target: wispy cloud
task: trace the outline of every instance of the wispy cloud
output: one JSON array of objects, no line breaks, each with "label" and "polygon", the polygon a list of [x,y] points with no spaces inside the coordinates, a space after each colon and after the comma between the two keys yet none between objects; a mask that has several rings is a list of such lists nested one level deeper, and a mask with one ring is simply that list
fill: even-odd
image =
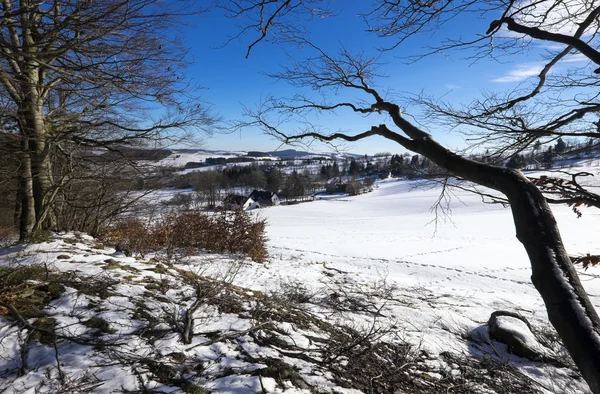
[{"label": "wispy cloud", "polygon": [[563,61],[562,62],[568,63],[581,62],[585,62],[589,61],[589,58],[584,55],[580,53],[575,53],[577,54],[570,55],[561,60]]},{"label": "wispy cloud", "polygon": [[[574,0],[558,2],[532,0],[514,1],[512,12],[517,9],[526,10],[515,15],[516,22],[532,27],[537,27],[550,32],[571,35],[579,28],[579,25],[596,6],[593,2],[582,0]],[[594,21],[582,35],[585,37],[593,33],[598,27],[598,23]]]},{"label": "wispy cloud", "polygon": [[506,83],[519,82],[524,80],[530,77],[535,76],[539,74],[543,68],[543,64],[535,63],[528,63],[526,64],[517,65],[514,69],[509,71],[506,75],[492,80],[492,82],[499,83]]},{"label": "wispy cloud", "polygon": [[444,86],[448,89],[454,90],[459,89],[463,88],[462,87],[462,86],[454,84],[447,84]]}]

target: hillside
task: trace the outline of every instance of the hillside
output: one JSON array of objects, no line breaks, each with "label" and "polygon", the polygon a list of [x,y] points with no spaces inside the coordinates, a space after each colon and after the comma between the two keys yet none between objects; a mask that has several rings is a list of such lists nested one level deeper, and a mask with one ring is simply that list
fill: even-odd
[{"label": "hillside", "polygon": [[214,150],[190,149],[171,149],[170,155],[158,161],[152,162],[152,166],[167,167],[182,168],[188,163],[201,163],[205,162],[207,158],[220,158],[239,159],[248,158],[248,162],[259,160],[280,160],[309,159],[313,157],[340,158],[348,158],[361,157],[361,155],[346,153],[339,153],[323,152],[315,153],[290,149],[266,152],[254,152],[236,151]]},{"label": "hillside", "polygon": [[[4,348],[0,389],[5,393],[46,392],[89,392],[286,393],[451,392],[456,393],[551,392],[580,393],[588,391],[549,326],[542,301],[530,282],[528,260],[514,233],[508,208],[482,203],[479,196],[456,190],[448,206],[452,214],[448,221],[432,222],[436,214],[430,208],[440,195],[439,184],[394,179],[380,182],[374,193],[265,209],[255,213],[267,219],[270,258],[264,265],[226,255],[207,254],[183,259],[169,259],[160,254],[130,257],[85,235],[63,234],[48,243],[4,249],[0,254],[0,275],[29,276],[34,292],[22,299],[34,300],[40,290],[50,292],[35,306],[44,309],[23,317],[30,328],[37,327],[36,335],[28,328],[20,329],[14,320],[0,315],[0,334]],[[534,361],[509,354],[505,345],[491,339],[485,322],[496,309],[516,312],[529,319],[545,360]],[[600,253],[594,229],[600,214],[588,208],[580,219],[566,207],[554,208],[570,254]],[[593,301],[600,307],[600,283],[593,269],[581,275]],[[187,326],[194,333],[189,344],[182,340]],[[22,272],[22,268],[41,263],[41,268]],[[49,328],[56,329],[56,337],[42,334]]]}]

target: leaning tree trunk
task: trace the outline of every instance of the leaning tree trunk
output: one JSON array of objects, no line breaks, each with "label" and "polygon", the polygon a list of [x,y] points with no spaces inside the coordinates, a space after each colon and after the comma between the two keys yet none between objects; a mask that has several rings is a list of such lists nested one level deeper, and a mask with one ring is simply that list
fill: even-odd
[{"label": "leaning tree trunk", "polygon": [[537,187],[519,171],[497,167],[472,161],[461,157],[447,150],[427,136],[421,138],[413,148],[453,174],[496,190],[506,195],[511,206],[517,237],[527,251],[532,269],[532,281],[545,303],[549,319],[559,335],[585,380],[595,394],[600,394],[600,319],[579,279],[576,271],[564,247],[555,218],[545,198]]},{"label": "leaning tree trunk", "polygon": [[527,251],[532,269],[532,282],[544,301],[549,319],[559,335],[585,380],[595,394],[600,394],[600,319],[579,279],[576,271],[564,247],[555,218],[545,198],[537,187],[519,171],[474,162],[459,156],[445,149],[431,139],[419,140],[419,152],[441,166],[458,176],[491,188],[507,195],[511,208],[517,237]]},{"label": "leaning tree trunk", "polygon": [[527,251],[532,267],[532,282],[544,300],[550,321],[559,334],[564,344],[593,392],[600,393],[600,320],[580,281],[573,265],[565,249],[554,217],[542,193],[521,174],[521,179],[517,180],[505,192],[509,198],[518,238]]},{"label": "leaning tree trunk", "polygon": [[376,133],[399,143],[405,147],[430,159],[437,165],[462,178],[496,190],[507,196],[512,210],[517,237],[527,251],[532,269],[532,281],[545,303],[549,319],[559,335],[585,380],[595,394],[600,394],[600,319],[579,279],[576,271],[565,249],[553,214],[545,198],[537,187],[519,171],[476,162],[460,156],[440,145],[431,136],[404,119],[398,106],[380,100],[379,106],[390,114],[395,124],[403,130],[411,139],[405,138],[381,125]]}]

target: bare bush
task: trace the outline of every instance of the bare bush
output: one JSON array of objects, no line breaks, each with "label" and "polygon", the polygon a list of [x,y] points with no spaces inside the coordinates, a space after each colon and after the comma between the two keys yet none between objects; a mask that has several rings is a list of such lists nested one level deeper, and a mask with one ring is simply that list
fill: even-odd
[{"label": "bare bush", "polygon": [[105,242],[115,245],[127,253],[138,253],[143,255],[152,250],[165,249],[169,255],[176,251],[191,254],[199,250],[222,253],[242,254],[258,262],[263,262],[269,257],[266,249],[265,220],[253,219],[247,212],[241,211],[221,212],[214,215],[210,215],[198,212],[190,212],[168,215],[158,222],[152,223],[145,223],[136,219],[126,219],[109,228],[104,235]]}]

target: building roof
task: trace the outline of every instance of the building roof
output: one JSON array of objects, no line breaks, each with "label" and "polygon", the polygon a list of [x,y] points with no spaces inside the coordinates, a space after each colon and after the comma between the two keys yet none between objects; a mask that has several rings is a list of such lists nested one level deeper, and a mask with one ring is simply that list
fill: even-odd
[{"label": "building roof", "polygon": [[272,197],[277,195],[273,192],[255,190],[250,194],[250,198],[258,202],[266,200],[272,200]]}]

